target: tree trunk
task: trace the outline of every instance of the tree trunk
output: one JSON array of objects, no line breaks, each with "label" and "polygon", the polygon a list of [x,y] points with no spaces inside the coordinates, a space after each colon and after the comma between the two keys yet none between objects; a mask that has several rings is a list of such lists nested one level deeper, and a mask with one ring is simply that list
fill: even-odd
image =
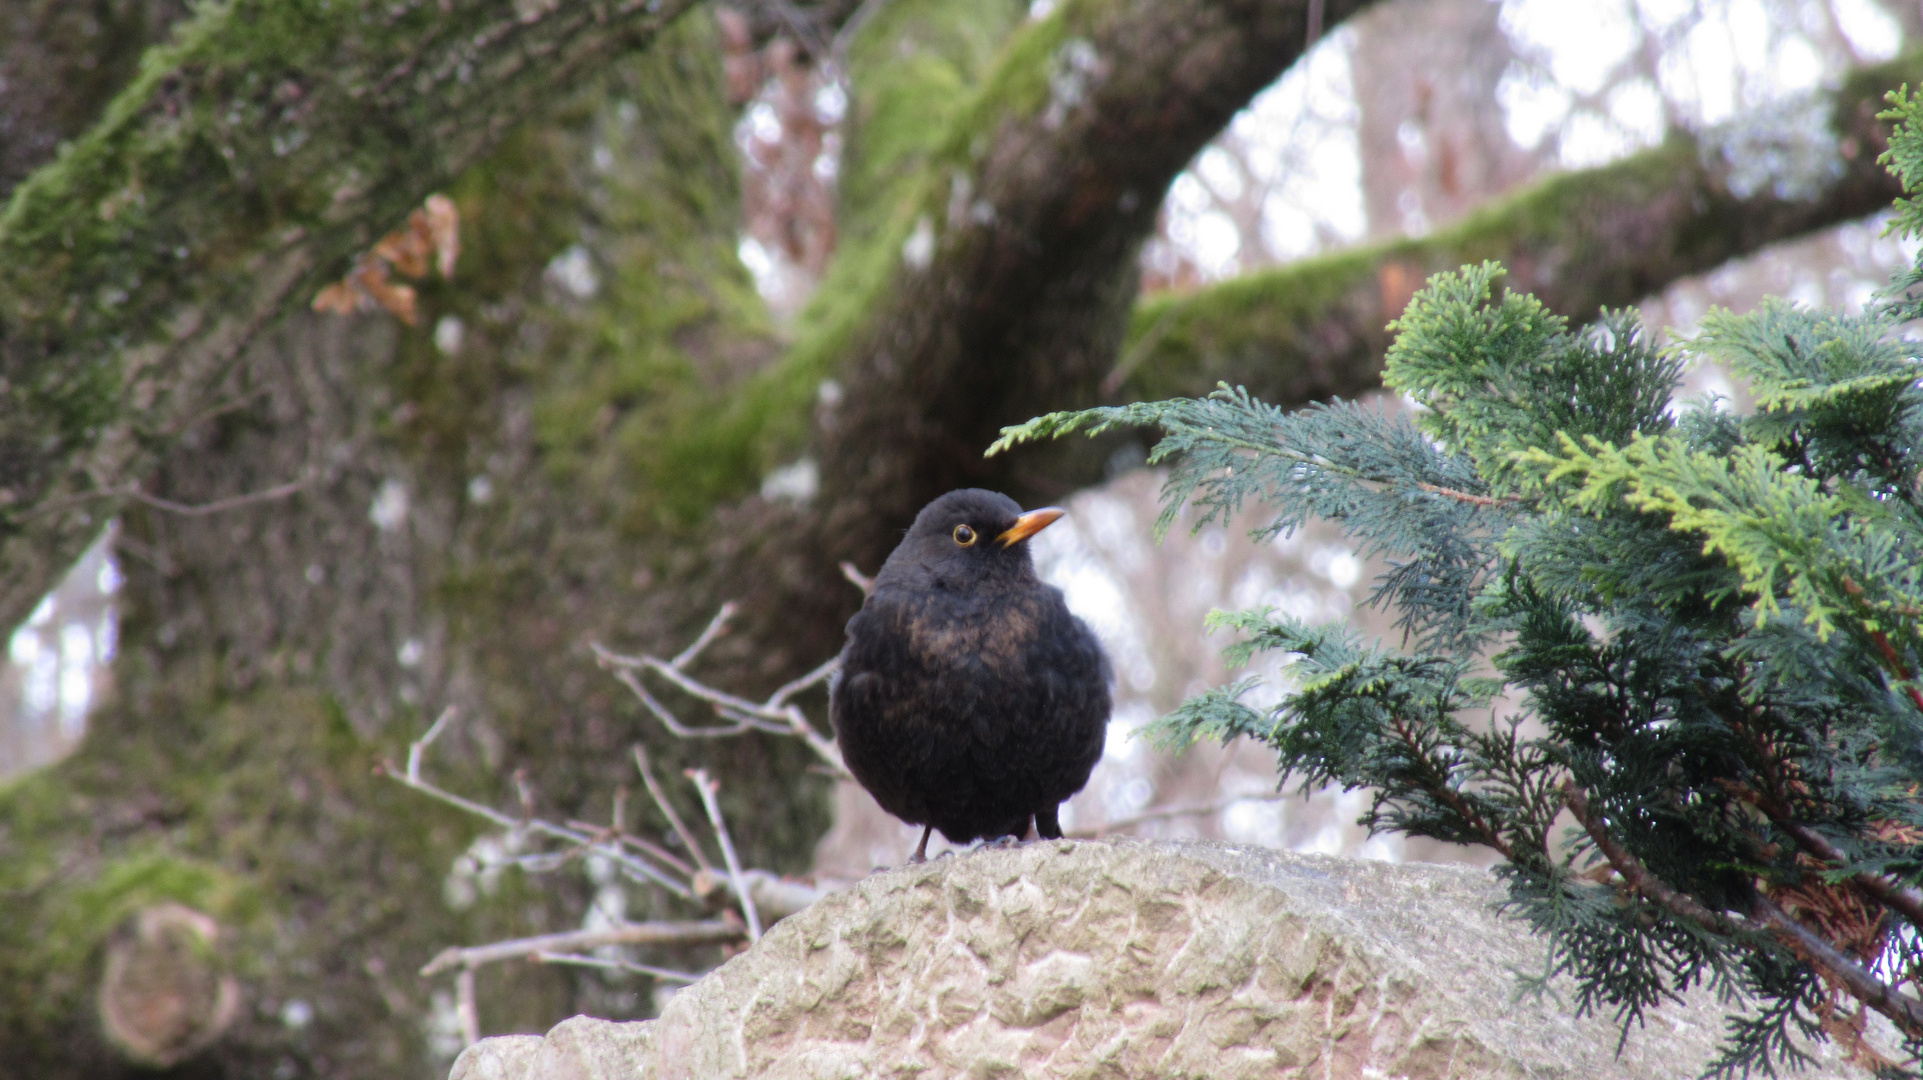
[{"label": "tree trunk", "polygon": [[60,4],[41,0],[0,0],[0,99],[0,198],[53,155],[59,143],[82,133],[98,119],[105,104],[133,79],[141,54],[187,12],[186,0],[69,0]]},{"label": "tree trunk", "polygon": [[693,0],[605,0],[549,6],[500,0],[314,5],[244,0],[202,7],[167,44],[148,53],[134,82],[114,98],[103,119],[15,189],[0,223],[0,567],[0,624],[16,625],[94,537],[162,447],[202,411],[251,339],[285,310],[300,306],[432,190],[487,152],[554,94],[652,35]]},{"label": "tree trunk", "polygon": [[[606,819],[614,789],[631,778],[628,746],[649,739],[668,774],[693,754],[731,783],[737,838],[756,864],[799,870],[827,820],[819,782],[806,779],[798,749],[775,739],[690,748],[643,726],[585,652],[586,639],[661,648],[683,626],[650,624],[635,599],[654,570],[630,520],[618,440],[601,403],[623,400],[640,415],[672,409],[678,387],[764,364],[776,347],[733,250],[738,202],[720,57],[706,18],[691,21],[538,130],[528,130],[450,190],[468,225],[455,281],[422,289],[429,324],[412,329],[383,314],[344,317],[299,313],[256,341],[218,392],[224,407],[186,430],[146,481],[149,492],[195,506],[311,473],[317,479],[292,496],[199,516],[129,505],[117,549],[126,577],[116,692],[74,758],[17,784],[0,803],[9,917],[0,924],[0,1076],[111,1077],[131,1067],[98,1033],[93,998],[107,943],[134,912],[177,901],[220,921],[219,958],[244,989],[241,1015],[200,1061],[225,1075],[424,1076],[446,1069],[426,1031],[436,984],[415,974],[443,946],[578,926],[587,896],[571,873],[545,885],[509,873],[498,894],[459,911],[442,899],[450,865],[477,833],[476,823],[372,773],[451,702],[464,718],[428,761],[435,778],[474,797],[512,806],[511,772],[523,767],[543,816]],[[515,964],[481,976],[486,1030],[539,1030],[574,1011],[643,1016],[651,1007],[628,986]],[[543,275],[549,257],[577,242],[600,284],[587,296],[578,275]]]}]

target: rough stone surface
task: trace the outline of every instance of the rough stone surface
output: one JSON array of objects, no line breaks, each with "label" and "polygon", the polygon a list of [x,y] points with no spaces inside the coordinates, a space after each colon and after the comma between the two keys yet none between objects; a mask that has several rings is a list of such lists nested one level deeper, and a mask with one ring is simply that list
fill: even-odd
[{"label": "rough stone surface", "polygon": [[[811,1078],[944,1077],[1688,1078],[1700,1075],[1716,1044],[1722,1014],[1707,997],[1659,1012],[1616,1053],[1619,1030],[1605,1018],[1575,1021],[1555,998],[1518,996],[1517,973],[1541,970],[1543,947],[1521,925],[1496,914],[1501,888],[1484,870],[1442,865],[1372,863],[1222,844],[1050,841],[974,853],[880,873],[780,923],[755,947],[675,996],[655,1022],[618,1023],[575,1017],[536,1040],[526,1035],[484,1040],[457,1060],[451,1080],[620,1080],[743,1077]],[[1828,1054],[1814,1075],[1856,1075]]]}]

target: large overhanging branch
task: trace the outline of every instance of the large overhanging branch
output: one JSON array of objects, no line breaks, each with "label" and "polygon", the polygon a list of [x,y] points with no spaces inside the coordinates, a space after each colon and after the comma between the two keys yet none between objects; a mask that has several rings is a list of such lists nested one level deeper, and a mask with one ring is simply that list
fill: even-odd
[{"label": "large overhanging branch", "polygon": [[1662,145],[1606,166],[1554,176],[1430,235],[1312,258],[1186,294],[1153,298],[1137,307],[1121,358],[1105,380],[1103,397],[1139,400],[1206,394],[1219,380],[1241,385],[1272,403],[1295,404],[1373,389],[1389,338],[1385,328],[1429,274],[1485,259],[1499,259],[1511,270],[1510,284],[1574,319],[1592,318],[1600,307],[1631,305],[1672,283],[1774,243],[1884,210],[1901,192],[1876,159],[1887,145],[1888,125],[1875,119],[1888,90],[1923,81],[1923,53],[1854,72],[1838,89],[1792,102],[1764,117],[1692,137],[1679,132]]},{"label": "large overhanging branch", "polygon": [[[1170,182],[1237,111],[1304,53],[1311,0],[1074,0],[1033,21],[1008,0],[966,8],[955,0],[892,0],[850,20],[847,68],[852,88],[847,149],[838,176],[843,200],[838,249],[784,358],[729,389],[685,447],[662,447],[714,518],[694,554],[707,590],[685,577],[680,594],[698,600],[738,597],[743,637],[767,643],[785,678],[838,646],[850,599],[830,570],[842,560],[869,572],[878,568],[919,506],[952,487],[993,486],[1025,499],[1068,470],[1030,454],[982,459],[1001,426],[1092,399],[1113,363],[1139,289],[1138,253]],[[752,497],[769,469],[807,465],[811,498]],[[675,590],[656,590],[648,601],[673,620],[689,617]],[[1327,29],[1371,0],[1320,1]]]},{"label": "large overhanging branch", "polygon": [[100,529],[176,426],[207,408],[213,390],[257,331],[343,270],[351,257],[404,218],[409,209],[586,74],[646,41],[693,0],[363,0],[321,5],[239,0],[206,7],[179,27],[174,43],[155,49],[98,124],[16,188],[0,222],[0,627],[20,620]]},{"label": "large overhanging branch", "polygon": [[[1003,463],[980,458],[1002,424],[1088,397],[1110,368],[1138,283],[1136,252],[1155,222],[1161,198],[1171,180],[1247,101],[1303,54],[1313,5],[1331,26],[1367,3],[1260,0],[1096,0],[1072,5],[1017,32],[1001,62],[927,167],[917,199],[897,215],[870,252],[869,294],[847,322],[821,333],[833,355],[813,356],[804,341],[789,364],[833,375],[852,389],[818,439],[823,499],[832,500],[839,523],[858,517],[897,525],[940,491],[969,484],[1011,485]],[[867,567],[882,553],[871,546],[836,551]]]}]

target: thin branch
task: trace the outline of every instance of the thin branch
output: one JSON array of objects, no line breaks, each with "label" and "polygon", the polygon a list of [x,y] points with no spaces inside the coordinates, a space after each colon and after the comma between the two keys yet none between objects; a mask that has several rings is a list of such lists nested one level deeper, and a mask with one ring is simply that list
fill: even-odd
[{"label": "thin branch", "polygon": [[1923,1003],[1902,993],[1879,979],[1867,969],[1790,915],[1768,898],[1759,894],[1754,907],[1761,915],[1760,921],[1774,931],[1803,959],[1828,981],[1842,986],[1856,999],[1888,1017],[1909,1039],[1923,1037]]},{"label": "thin branch", "polygon": [[1420,762],[1427,779],[1422,788],[1433,797],[1445,803],[1479,834],[1483,844],[1495,850],[1511,863],[1518,862],[1513,846],[1463,797],[1461,792],[1449,786],[1446,776],[1438,770],[1418,741],[1414,733],[1399,715],[1392,719],[1392,726],[1413,760]]},{"label": "thin branch", "polygon": [[407,761],[406,776],[411,781],[418,781],[420,777],[420,768],[425,750],[437,739],[444,729],[457,715],[457,707],[449,704],[421,738],[410,744]]},{"label": "thin branch", "polygon": [[1461,502],[1482,507],[1494,507],[1514,504],[1522,500],[1515,496],[1498,497],[1488,497],[1441,486],[1426,482],[1417,482],[1416,486],[1422,490]]},{"label": "thin branch", "polygon": [[[1825,836],[1808,826],[1796,821],[1773,799],[1744,785],[1724,784],[1725,789],[1762,811],[1776,826],[1787,834],[1807,853],[1839,869],[1852,861]],[[1849,876],[1850,883],[1873,900],[1901,915],[1914,926],[1923,928],[1923,894],[1896,884],[1879,875],[1860,872]]]},{"label": "thin branch", "polygon": [[1212,815],[1242,803],[1255,801],[1268,802],[1278,801],[1286,797],[1282,792],[1231,796],[1208,803],[1162,807],[1100,824],[1091,829],[1076,830],[1067,834],[1072,838],[1101,838],[1116,832],[1150,822],[1184,817]]},{"label": "thin branch", "polygon": [[645,656],[640,658],[643,666],[661,675],[685,692],[709,702],[719,711],[727,710],[745,718],[764,719],[762,706],[723,691],[708,687],[688,676],[672,664],[663,662],[653,657]]},{"label": "thin branch", "polygon": [[485,945],[444,950],[419,971],[424,978],[458,967],[471,969],[485,964],[533,956],[542,952],[557,953],[576,952],[607,945],[633,945],[687,947],[738,942],[745,936],[741,925],[719,920],[702,921],[625,923],[601,929],[564,932],[498,942]]},{"label": "thin branch", "polygon": [[[734,610],[733,604],[726,604],[697,641],[668,662],[650,655],[630,656],[615,653],[597,642],[589,643],[601,666],[611,671],[673,735],[683,738],[731,738],[751,731],[799,737],[838,778],[853,779],[832,739],[819,733],[791,698],[830,679],[839,669],[839,658],[830,659],[810,672],[778,688],[769,698],[759,704],[703,684],[681,669],[723,631]],[[709,704],[727,724],[700,728],[685,724],[645,687],[637,673],[652,671],[685,693]]]},{"label": "thin branch", "polygon": [[[685,726],[650,693],[630,669],[617,668],[614,672],[616,678],[629,688],[668,730],[678,737],[687,738],[727,737],[740,735],[757,728],[755,722],[750,718],[725,727],[695,728]],[[590,643],[590,647],[600,652],[599,643]]]},{"label": "thin branch", "polygon": [[1759,893],[1754,908],[1762,915],[1759,920],[1711,911],[1693,898],[1671,887],[1649,871],[1609,833],[1605,822],[1595,814],[1580,786],[1570,777],[1562,785],[1564,801],[1596,846],[1632,890],[1671,912],[1726,936],[1741,938],[1740,931],[1768,930],[1833,985],[1840,985],[1859,1001],[1885,1015],[1911,1038],[1923,1036],[1923,1004],[1895,990]]},{"label": "thin branch", "polygon": [[621,842],[629,845],[667,864],[685,876],[693,878],[698,871],[664,848],[638,836],[623,832],[616,838]]},{"label": "thin branch", "polygon": [[456,976],[456,1009],[464,1045],[470,1046],[480,1041],[481,1035],[476,997],[475,972],[473,966],[463,966]]},{"label": "thin branch", "polygon": [[696,658],[702,651],[725,631],[727,624],[737,612],[738,607],[732,600],[722,604],[717,613],[697,639],[669,662],[669,666],[677,671]]},{"label": "thin branch", "polygon": [[838,671],[840,661],[838,656],[825,662],[812,671],[782,686],[771,695],[767,702],[767,706],[779,708],[786,705],[790,698],[815,685],[826,681]]},{"label": "thin branch", "polygon": [[872,594],[874,582],[873,577],[863,574],[852,562],[844,561],[839,564],[839,568],[844,577],[862,591],[865,595]]},{"label": "thin branch", "polygon": [[597,841],[621,843],[626,844],[665,864],[685,877],[693,878],[697,871],[672,853],[644,838],[635,836],[624,829],[599,826],[571,819],[565,824],[570,828],[589,832]]},{"label": "thin branch", "polygon": [[219,499],[205,504],[185,504],[145,493],[135,484],[122,492],[126,496],[151,507],[182,516],[198,516],[217,513],[259,503],[285,498],[303,490],[313,482],[314,476],[287,482],[260,491]]},{"label": "thin branch", "polygon": [[[684,862],[665,850],[641,838],[629,834],[624,830],[571,819],[565,823],[568,828],[582,831],[596,844],[626,844],[664,863],[676,872],[692,879],[697,872]],[[570,852],[565,855],[571,858],[574,853]]]},{"label": "thin branch", "polygon": [[1738,928],[1738,923],[1728,916],[1711,911],[1686,894],[1680,892],[1652,874],[1608,832],[1606,823],[1594,813],[1581,787],[1571,778],[1565,778],[1561,787],[1564,801],[1600,852],[1631,889],[1672,912],[1728,935]]},{"label": "thin branch", "polygon": [[619,959],[599,958],[567,953],[541,952],[533,955],[532,959],[542,963],[573,965],[634,972],[649,975],[659,980],[689,983],[697,982],[703,976]]},{"label": "thin branch", "polygon": [[685,773],[696,785],[724,856],[732,886],[739,900],[748,924],[750,941],[758,941],[762,933],[761,923],[751,890],[747,887],[739,861],[716,798],[718,785],[703,769],[690,769]]},{"label": "thin branch", "polygon": [[604,856],[639,877],[661,886],[683,899],[693,899],[693,893],[682,884],[668,877],[651,865],[621,850],[619,846],[597,841],[592,835],[554,824],[538,818],[516,819],[484,805],[457,795],[395,768],[390,761],[379,766],[380,772],[415,790],[486,820],[507,831],[530,832],[555,838]]},{"label": "thin branch", "polygon": [[663,790],[654,776],[645,750],[637,743],[633,748],[633,755],[638,769],[651,796],[673,830],[690,852],[701,871],[712,874],[713,868],[698,842],[667,799]]}]

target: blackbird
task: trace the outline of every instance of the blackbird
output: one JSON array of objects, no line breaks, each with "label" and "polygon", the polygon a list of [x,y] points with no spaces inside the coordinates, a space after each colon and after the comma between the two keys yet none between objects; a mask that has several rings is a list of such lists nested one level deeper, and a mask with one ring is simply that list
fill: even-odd
[{"label": "blackbird", "polygon": [[1064,514],[1054,507],[1024,513],[1010,497],[979,488],[949,492],[926,506],[876,576],[868,600],[850,622],[829,709],[846,766],[885,810],[907,822],[926,826],[913,861],[923,861],[930,831],[938,828],[951,843],[1025,835],[1032,824],[1041,837],[1059,838],[1058,805],[1083,787],[1102,753],[1110,707],[1110,665],[1095,635],[1066,608],[1061,592],[1038,579],[1026,540]]}]

